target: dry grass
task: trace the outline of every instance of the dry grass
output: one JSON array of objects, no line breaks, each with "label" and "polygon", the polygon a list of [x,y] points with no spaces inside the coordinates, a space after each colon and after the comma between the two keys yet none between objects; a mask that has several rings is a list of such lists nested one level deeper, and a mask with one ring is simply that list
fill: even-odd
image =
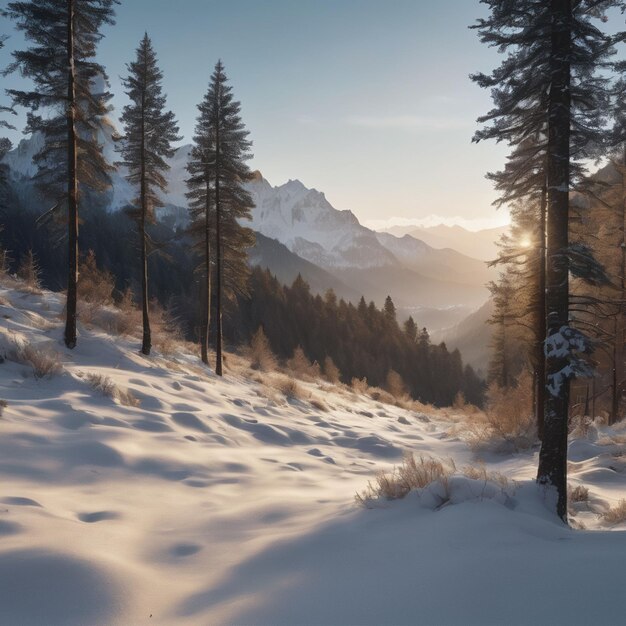
[{"label": "dry grass", "polygon": [[374,401],[392,405],[396,405],[396,397],[387,391],[377,387],[369,387],[366,392],[368,396],[374,400]]},{"label": "dry grass", "polygon": [[139,407],[140,401],[134,396],[130,390],[121,388],[115,384],[111,378],[102,374],[94,372],[90,372],[85,375],[85,379],[93,389],[101,393],[106,396],[118,401],[122,405],[133,407]]},{"label": "dry grass", "polygon": [[393,500],[404,498],[411,490],[423,488],[436,481],[441,481],[446,486],[449,478],[455,470],[453,463],[445,464],[434,458],[420,456],[418,461],[413,454],[405,454],[402,464],[396,467],[390,472],[382,472],[377,475],[374,483],[370,482],[364,491],[356,494],[355,499],[359,504],[367,506],[377,499]]},{"label": "dry grass", "polygon": [[386,379],[386,383],[385,388],[388,393],[395,398],[400,398],[408,395],[407,388],[404,381],[399,373],[398,373],[392,369],[388,373]]},{"label": "dry grass", "polygon": [[341,375],[340,371],[330,356],[326,356],[324,360],[324,368],[323,366],[324,376],[327,381],[333,384],[339,384]]},{"label": "dry grass", "polygon": [[602,514],[602,519],[607,523],[613,525],[621,523],[626,521],[626,499],[621,499],[615,507],[610,508]]},{"label": "dry grass", "polygon": [[368,379],[364,377],[361,379],[353,377],[351,381],[351,386],[353,390],[357,393],[364,394],[368,391],[369,387],[367,380]]},{"label": "dry grass", "polygon": [[568,500],[571,502],[587,502],[589,499],[589,492],[588,488],[582,485],[576,485],[578,486],[569,489],[568,496]]},{"label": "dry grass", "polygon": [[305,392],[295,379],[287,376],[281,376],[277,378],[272,386],[282,393],[288,400],[295,400],[293,399],[301,400],[305,399]]},{"label": "dry grass", "polygon": [[35,378],[39,378],[49,377],[60,374],[65,371],[59,354],[50,348],[43,348],[34,346],[31,344],[27,343],[17,347],[13,356],[15,361],[31,366]]},{"label": "dry grass", "polygon": [[313,396],[310,400],[310,404],[315,408],[323,412],[329,412],[329,408],[321,399],[314,397]]}]

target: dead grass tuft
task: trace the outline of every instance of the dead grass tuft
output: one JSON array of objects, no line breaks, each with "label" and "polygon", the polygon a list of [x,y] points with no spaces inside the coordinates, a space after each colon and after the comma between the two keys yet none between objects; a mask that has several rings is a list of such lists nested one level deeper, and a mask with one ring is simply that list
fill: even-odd
[{"label": "dead grass tuft", "polygon": [[436,481],[441,481],[445,486],[449,478],[455,470],[454,463],[445,464],[434,458],[420,456],[418,461],[412,453],[408,453],[404,457],[402,464],[396,467],[390,472],[382,472],[377,475],[374,483],[370,482],[364,491],[356,494],[355,499],[359,504],[367,506],[377,499],[393,500],[404,498],[411,490],[423,488]]},{"label": "dead grass tuft", "polygon": [[610,508],[602,514],[602,519],[607,523],[613,525],[621,523],[626,521],[626,499],[621,499],[615,507]]},{"label": "dead grass tuft", "polygon": [[139,399],[134,396],[130,390],[121,388],[109,377],[96,372],[90,372],[85,375],[85,379],[91,386],[95,390],[117,401],[124,406],[137,407],[140,405]]},{"label": "dead grass tuft", "polygon": [[364,394],[368,391],[369,387],[366,376],[361,379],[353,377],[351,381],[351,386],[354,391],[360,394]]},{"label": "dead grass tuft", "polygon": [[60,356],[57,352],[49,348],[37,347],[27,343],[17,347],[15,351],[13,360],[31,366],[35,377],[39,379],[41,378],[54,376],[62,373],[64,369]]},{"label": "dead grass tuft", "polygon": [[587,502],[589,498],[589,492],[588,488],[583,485],[576,485],[578,486],[569,489],[568,498],[569,502]]}]

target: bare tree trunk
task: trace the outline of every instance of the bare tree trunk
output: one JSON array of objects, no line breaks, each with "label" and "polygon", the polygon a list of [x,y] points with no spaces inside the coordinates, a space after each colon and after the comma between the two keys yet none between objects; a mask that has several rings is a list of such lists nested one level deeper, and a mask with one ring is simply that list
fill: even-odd
[{"label": "bare tree trunk", "polygon": [[615,400],[611,417],[611,423],[616,422],[620,417],[620,403],[625,374],[625,365],[624,360],[626,353],[626,346],[625,342],[626,338],[626,143],[623,147],[622,164],[622,191],[621,214],[622,221],[621,228],[622,233],[621,250],[620,294],[621,298],[619,317],[616,332],[615,343],[616,347],[615,360],[616,373],[615,380]]},{"label": "bare tree trunk", "polygon": [[[547,184],[548,188],[546,299],[548,341],[568,327],[569,306],[568,261],[567,257],[569,214],[570,118],[571,114],[570,75],[571,21],[572,17],[571,0],[551,0],[552,29],[551,80],[549,99],[549,118]],[[551,386],[547,386],[545,410],[544,435],[540,452],[537,480],[540,485],[554,490],[556,499],[556,513],[563,521],[567,522],[567,447],[569,392],[569,380],[564,374],[570,360],[567,356],[552,355],[547,358],[546,373]]]},{"label": "bare tree trunk", "polygon": [[540,238],[539,257],[539,274],[537,298],[538,302],[536,337],[536,361],[537,391],[535,401],[535,412],[538,436],[541,441],[543,436],[545,416],[546,384],[545,354],[544,349],[546,334],[546,217],[547,187],[545,183],[542,189],[540,212],[540,223],[539,234]]},{"label": "bare tree trunk", "polygon": [[215,334],[216,336],[216,362],[215,373],[219,376],[223,376],[222,363],[222,292],[223,288],[222,281],[222,252],[223,248],[221,238],[221,223],[220,186],[220,131],[221,116],[220,103],[220,91],[221,87],[218,86],[216,96],[218,100],[216,110],[216,162],[215,169],[216,173],[215,188],[216,237],[216,279],[215,290],[216,312]]},{"label": "bare tree trunk", "polygon": [[211,295],[210,238],[210,176],[209,178],[208,168],[205,172],[206,188],[205,217],[205,249],[204,253],[205,269],[205,279],[202,293],[203,301],[203,319],[201,331],[201,356],[202,362],[208,365],[208,348],[210,321]]},{"label": "bare tree trunk", "polygon": [[145,78],[147,74],[147,61],[144,49],[144,85],[142,89],[141,100],[141,152],[140,156],[141,162],[140,182],[141,210],[140,230],[141,244],[142,282],[142,316],[143,322],[142,353],[149,356],[151,350],[151,333],[149,317],[148,286],[147,246],[146,229],[146,219],[148,210],[147,201],[146,176],[145,149]]},{"label": "bare tree trunk", "polygon": [[77,292],[78,270],[78,200],[77,177],[76,134],[76,119],[75,64],[74,43],[75,0],[67,0],[68,19],[67,28],[67,52],[68,74],[67,109],[66,113],[67,127],[68,191],[68,278],[66,308],[65,345],[71,349],[76,346],[77,336]]}]

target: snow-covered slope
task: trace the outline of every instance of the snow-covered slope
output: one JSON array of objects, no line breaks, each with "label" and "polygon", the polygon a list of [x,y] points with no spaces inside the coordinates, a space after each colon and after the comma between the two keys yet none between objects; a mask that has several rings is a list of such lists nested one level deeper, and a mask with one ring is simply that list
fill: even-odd
[{"label": "snow-covered slope", "polygon": [[[621,576],[626,550],[621,532],[573,531],[556,522],[546,510],[533,483],[536,450],[507,457],[482,453],[487,466],[521,482],[505,494],[483,480],[453,476],[445,491],[439,483],[400,502],[381,502],[373,511],[358,507],[352,496],[379,472],[399,462],[403,451],[453,458],[459,468],[477,459],[462,438],[462,423],[454,415],[414,413],[322,384],[299,382],[302,399],[290,399],[256,381],[231,356],[224,380],[215,377],[183,349],[172,356],[141,357],[136,341],[81,326],[78,347],[71,352],[62,346],[61,299],[52,293],[32,294],[0,286],[0,398],[8,402],[0,422],[0,623],[17,625],[204,624],[619,624],[626,611]],[[598,515],[625,495],[624,430],[592,430],[588,438],[570,443],[571,482],[589,487],[589,502],[577,504],[578,518],[590,528],[625,529],[626,525],[608,526]],[[24,343],[58,353],[65,369],[55,376],[35,379],[30,367],[13,359],[12,350]],[[96,378],[110,381],[109,390],[132,391],[137,406],[123,404],[91,387]]]}]

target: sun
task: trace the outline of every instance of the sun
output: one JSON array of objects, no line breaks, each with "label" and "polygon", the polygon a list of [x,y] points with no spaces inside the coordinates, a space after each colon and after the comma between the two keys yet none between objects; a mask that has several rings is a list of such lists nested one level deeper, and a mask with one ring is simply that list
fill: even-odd
[{"label": "sun", "polygon": [[528,235],[523,235],[520,239],[519,243],[522,248],[528,248],[532,247],[533,243],[531,237]]}]

